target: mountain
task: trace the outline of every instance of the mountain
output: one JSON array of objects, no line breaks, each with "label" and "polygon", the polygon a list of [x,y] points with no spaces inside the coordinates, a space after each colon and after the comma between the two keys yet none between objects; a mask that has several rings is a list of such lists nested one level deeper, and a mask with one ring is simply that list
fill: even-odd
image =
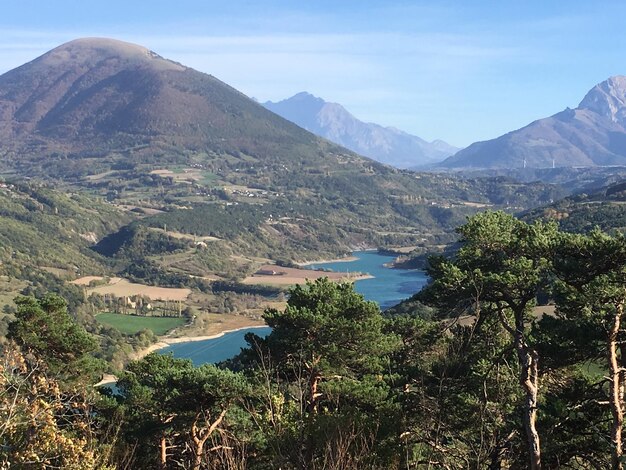
[{"label": "mountain", "polygon": [[105,170],[116,163],[161,162],[189,163],[194,155],[203,154],[224,161],[220,156],[228,155],[227,164],[249,163],[260,159],[267,163],[305,163],[317,159],[320,153],[338,155],[347,153],[268,111],[238,91],[211,76],[165,59],[143,47],[111,39],[85,38],[64,44],[28,63],[0,76],[0,162],[14,168],[18,166],[44,167],[44,175],[49,170],[61,176]]},{"label": "mountain", "polygon": [[[155,257],[154,247],[175,246],[155,236],[154,229],[168,228],[179,233],[217,238],[221,241],[207,247],[202,258],[189,255],[184,271],[198,277],[218,269],[227,277],[236,277],[254,265],[240,260],[241,255],[288,261],[336,256],[357,247],[413,245],[445,241],[465,217],[485,207],[516,209],[534,207],[565,195],[559,186],[540,183],[507,185],[496,179],[464,180],[458,176],[414,173],[383,165],[315,135],[272,112],[216,78],[165,59],[143,47],[110,39],[89,38],[71,41],[0,77],[0,176],[8,182],[26,178],[62,181],[63,190],[82,191],[101,197],[149,230],[125,229],[118,237],[129,251]],[[149,260],[168,269],[179,262],[164,257]],[[241,265],[240,271],[228,268]]]},{"label": "mountain", "polygon": [[360,121],[339,104],[327,102],[306,92],[301,92],[287,99],[275,103],[270,101],[263,103],[266,108],[311,132],[354,151],[378,161],[400,168],[416,167],[421,165],[438,162],[455,153],[458,149],[441,140],[430,142],[397,129]]},{"label": "mountain", "polygon": [[475,143],[457,153],[440,164],[443,168],[523,168],[547,168],[554,167],[626,165],[626,76],[615,76],[597,85],[588,92],[577,108],[565,110],[550,117],[538,120],[518,130],[510,132],[493,140]]}]

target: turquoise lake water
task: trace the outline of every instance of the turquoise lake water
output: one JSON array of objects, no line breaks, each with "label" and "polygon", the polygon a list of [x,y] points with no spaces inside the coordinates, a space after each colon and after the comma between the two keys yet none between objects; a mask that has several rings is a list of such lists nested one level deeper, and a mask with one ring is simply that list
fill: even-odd
[{"label": "turquoise lake water", "polygon": [[[330,269],[336,272],[358,272],[371,274],[375,278],[356,281],[354,288],[367,299],[378,302],[382,309],[388,308],[409,297],[420,290],[427,281],[425,272],[414,270],[402,270],[386,268],[384,264],[393,261],[394,257],[379,254],[375,251],[362,251],[352,253],[358,260],[350,262],[318,263],[308,267],[312,269],[321,268]],[[159,351],[166,354],[172,352],[175,357],[191,359],[195,365],[219,362],[234,356],[240,352],[241,348],[247,346],[244,337],[250,331],[262,337],[270,333],[270,327],[265,328],[255,328],[236,331],[215,339],[202,341],[180,343],[172,345]]]},{"label": "turquoise lake water", "polygon": [[239,354],[242,348],[248,346],[244,339],[247,333],[251,332],[262,337],[266,336],[272,330],[268,327],[256,328],[245,329],[227,333],[220,337],[215,339],[191,342],[187,342],[174,344],[158,351],[164,354],[172,352],[174,357],[180,358],[191,359],[194,365],[198,366],[204,363],[215,363],[223,361]]},{"label": "turquoise lake water", "polygon": [[388,308],[411,296],[420,290],[427,283],[427,277],[424,271],[391,269],[383,265],[391,262],[396,258],[392,256],[382,255],[375,251],[362,251],[352,253],[358,260],[350,262],[321,263],[308,266],[312,269],[319,268],[331,269],[336,272],[359,272],[371,274],[375,278],[360,280],[355,283],[355,289],[367,299],[378,302],[382,309]]}]

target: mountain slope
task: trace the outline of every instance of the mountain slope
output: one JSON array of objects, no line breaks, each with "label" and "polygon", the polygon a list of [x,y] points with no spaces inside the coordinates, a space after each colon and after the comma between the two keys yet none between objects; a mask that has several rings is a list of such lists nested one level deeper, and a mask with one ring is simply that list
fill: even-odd
[{"label": "mountain slope", "polygon": [[541,219],[548,220],[557,220],[563,230],[573,232],[588,232],[597,226],[606,231],[618,230],[626,234],[626,180],[622,179],[622,181],[608,185],[590,194],[582,193],[565,198],[547,206],[532,210],[525,214],[524,219],[529,220]]},{"label": "mountain slope", "polygon": [[538,120],[518,130],[510,132],[493,140],[475,143],[442,162],[440,166],[448,168],[545,168],[553,167],[626,165],[626,76],[615,76],[597,85],[589,91],[576,109],[567,109],[550,117]]},{"label": "mountain slope", "polygon": [[440,161],[456,152],[458,149],[440,140],[428,142],[420,138],[397,129],[360,121],[339,104],[327,102],[308,93],[302,92],[290,98],[275,103],[270,101],[263,103],[266,108],[306,129],[311,132],[375,160],[400,168],[412,167]]},{"label": "mountain slope", "polygon": [[143,47],[110,39],[88,38],[69,42],[20,67],[0,76],[0,156],[5,164],[22,164],[38,162],[51,166],[65,167],[63,160],[73,159],[72,167],[81,166],[85,157],[100,159],[90,163],[101,164],[105,161],[142,162],[167,159],[183,163],[188,161],[190,154],[209,151],[215,156],[227,154],[234,160],[254,161],[259,158],[268,163],[305,162],[318,158],[320,153],[347,153],[270,112],[234,89],[213,77],[165,59]]},{"label": "mountain slope", "polygon": [[525,209],[556,199],[563,191],[554,185],[504,185],[496,179],[470,183],[451,175],[421,175],[377,163],[319,137],[273,113],[217,79],[165,59],[142,47],[107,39],[85,39],[69,42],[0,77],[0,173],[10,174],[13,180],[22,177],[57,178],[99,195],[154,228],[169,227],[186,234],[218,237],[225,250],[268,258],[290,260],[335,255],[359,246],[412,245],[446,240],[455,226],[484,206]]},{"label": "mountain slope", "polygon": [[98,199],[72,192],[68,193],[32,183],[7,183],[0,180],[0,269],[4,265],[14,263],[24,268],[37,270],[43,267],[83,270],[91,272],[103,271],[102,262],[89,247],[105,235],[117,229],[132,218],[113,207]]}]

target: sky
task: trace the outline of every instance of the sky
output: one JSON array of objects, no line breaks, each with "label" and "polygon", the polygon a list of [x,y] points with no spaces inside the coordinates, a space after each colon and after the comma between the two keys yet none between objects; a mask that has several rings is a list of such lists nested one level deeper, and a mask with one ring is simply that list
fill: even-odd
[{"label": "sky", "polygon": [[429,140],[441,139],[458,146],[492,138],[569,107],[576,107],[590,88],[609,77],[626,73],[626,1],[477,1],[320,0],[214,1],[148,1],[5,0],[0,18],[0,74],[31,60],[58,45],[79,37],[110,37],[143,45],[163,56],[212,75],[259,101],[280,101],[303,90],[344,106],[359,119],[397,128]]}]

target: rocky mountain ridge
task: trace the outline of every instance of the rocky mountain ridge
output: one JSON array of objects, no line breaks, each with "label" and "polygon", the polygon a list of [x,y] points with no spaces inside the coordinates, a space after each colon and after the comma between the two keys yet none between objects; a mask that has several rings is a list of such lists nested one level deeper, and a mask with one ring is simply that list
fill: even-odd
[{"label": "rocky mountain ridge", "polygon": [[262,104],[268,109],[313,133],[375,160],[400,168],[408,168],[438,162],[459,150],[441,140],[430,142],[392,127],[385,127],[378,124],[364,122],[356,118],[340,104],[328,102],[307,92],[301,92],[289,98],[278,102],[269,101]]},{"label": "rocky mountain ridge", "polygon": [[480,168],[531,168],[609,166],[626,166],[626,76],[614,76],[593,87],[575,109],[567,109],[550,117],[537,120],[522,128],[508,133],[495,139],[475,143],[457,153],[440,164],[442,168],[457,169]]}]

